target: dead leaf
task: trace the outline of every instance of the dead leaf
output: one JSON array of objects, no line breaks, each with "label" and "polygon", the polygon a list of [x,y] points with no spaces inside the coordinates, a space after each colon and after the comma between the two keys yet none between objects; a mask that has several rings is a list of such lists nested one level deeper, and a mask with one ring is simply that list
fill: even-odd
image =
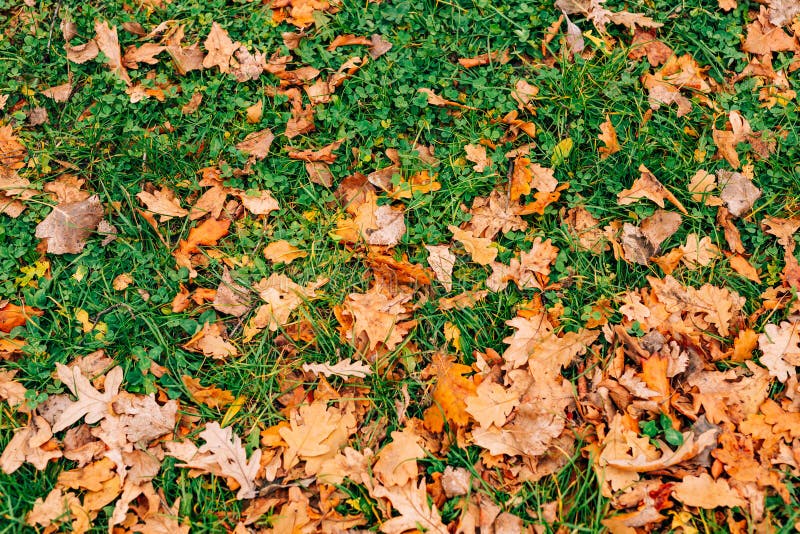
[{"label": "dead leaf", "polygon": [[263,159],[268,155],[271,145],[275,138],[274,134],[268,128],[260,131],[251,133],[246,136],[244,140],[237,144],[236,148],[246,154],[251,156],[257,160]]},{"label": "dead leaf", "polygon": [[123,376],[122,368],[118,366],[113,368],[106,374],[104,384],[104,393],[99,392],[82,373],[78,367],[69,367],[56,362],[57,375],[62,382],[78,400],[69,403],[62,412],[58,415],[53,424],[53,432],[59,432],[71,426],[84,417],[87,424],[96,423],[111,414],[110,404],[119,391]]},{"label": "dead leaf", "polygon": [[200,381],[184,374],[181,378],[184,385],[187,389],[194,400],[208,406],[213,409],[226,407],[234,403],[236,399],[230,391],[221,389],[214,387],[205,387],[201,385]]},{"label": "dead leaf", "polygon": [[768,324],[764,327],[764,333],[759,335],[759,348],[763,354],[760,359],[761,364],[767,367],[771,376],[775,377],[781,382],[785,382],[791,377],[796,376],[796,367],[800,365],[800,323],[784,321],[780,325]]},{"label": "dead leaf", "polygon": [[258,101],[251,105],[247,107],[245,111],[246,115],[246,119],[248,123],[253,124],[257,124],[261,120],[263,113],[263,104],[262,100],[258,100]]},{"label": "dead leaf", "polygon": [[106,63],[113,72],[128,85],[131,85],[131,80],[124,65],[123,65],[116,27],[111,28],[106,21],[97,21],[95,24],[95,30],[96,34],[95,41],[99,49],[106,57]]},{"label": "dead leaf", "polygon": [[60,458],[62,454],[61,450],[49,443],[53,435],[51,427],[42,416],[34,416],[26,427],[17,430],[6,446],[0,458],[0,467],[4,473],[9,474],[13,473],[26,462],[31,464],[38,470],[44,470],[50,460]]},{"label": "dead leaf", "polygon": [[187,103],[181,107],[181,112],[185,115],[189,115],[194,113],[198,110],[203,98],[203,94],[199,91],[195,91]]},{"label": "dead leaf", "polygon": [[659,207],[664,208],[664,199],[668,200],[677,207],[683,214],[688,214],[687,210],[669,190],[662,184],[655,177],[644,165],[640,165],[639,170],[641,174],[640,178],[636,179],[631,188],[621,191],[618,195],[618,201],[620,205],[629,205],[643,198],[647,198],[657,204]]},{"label": "dead leaf", "polygon": [[250,293],[249,289],[235,282],[227,268],[225,266],[220,283],[215,293],[213,304],[214,309],[220,312],[239,317],[247,313],[250,309]]},{"label": "dead leaf", "polygon": [[604,145],[603,147],[599,147],[598,151],[600,154],[601,159],[605,159],[611,155],[621,150],[613,124],[608,116],[606,116],[606,121],[601,124],[600,127],[601,132],[598,136],[598,138]]},{"label": "dead leaf", "polygon": [[372,369],[367,365],[361,362],[353,362],[350,358],[346,358],[332,365],[325,363],[316,363],[312,364],[304,363],[302,367],[303,371],[325,376],[325,377],[336,376],[343,378],[364,378],[372,374]]},{"label": "dead leaf", "polygon": [[205,323],[202,329],[193,336],[188,342],[182,346],[186,349],[194,352],[198,352],[216,359],[225,359],[238,355],[238,351],[235,346],[228,341],[225,332],[224,326],[220,323]]},{"label": "dead leaf", "polygon": [[239,47],[239,43],[231,40],[227,33],[217,22],[213,22],[211,29],[204,43],[204,45],[208,53],[203,60],[203,68],[209,69],[215,66],[219,67],[220,72],[225,73],[230,72],[230,65],[233,54]]},{"label": "dead leaf", "polygon": [[691,269],[703,266],[708,266],[710,263],[721,255],[719,248],[715,246],[708,235],[701,238],[696,233],[689,233],[687,237],[686,243],[680,247],[683,254],[681,261]]},{"label": "dead leaf", "polygon": [[672,487],[672,495],[679,501],[688,506],[693,506],[706,509],[713,509],[719,507],[745,507],[746,501],[723,479],[714,480],[707,473],[703,473],[698,476],[686,476],[679,482]]},{"label": "dead leaf", "polygon": [[131,285],[134,281],[133,277],[128,273],[123,273],[114,278],[112,282],[112,286],[115,290],[120,291],[124,290]]},{"label": "dead leaf", "polygon": [[487,155],[485,146],[469,144],[464,146],[467,155],[466,159],[476,164],[472,168],[477,172],[484,172],[486,168],[492,165],[492,160]]},{"label": "dead leaf", "polygon": [[461,58],[457,61],[461,66],[468,69],[480,66],[488,65],[492,63],[497,63],[501,65],[508,63],[510,60],[510,55],[508,49],[501,51],[494,51],[468,58]]},{"label": "dead leaf", "polygon": [[183,217],[189,214],[187,210],[181,207],[180,202],[175,196],[174,192],[163,186],[160,190],[156,190],[152,193],[142,190],[136,196],[147,208],[151,212],[158,215],[161,222],[165,222],[175,217]]},{"label": "dead leaf", "polygon": [[370,56],[373,60],[378,58],[387,53],[394,46],[381,35],[377,34],[373,34],[370,38],[369,52]]},{"label": "dead leaf", "polygon": [[77,254],[83,250],[91,233],[96,230],[103,216],[103,207],[98,196],[94,195],[83,201],[57,205],[44,220],[36,226],[35,237],[47,240],[47,252],[54,254]]},{"label": "dead leaf", "polygon": [[373,472],[382,483],[388,486],[400,486],[412,483],[417,479],[417,460],[425,457],[425,451],[421,446],[422,440],[420,436],[416,434],[412,428],[406,427],[401,430],[392,431],[391,441],[378,452],[376,462],[373,468]]},{"label": "dead leaf", "polygon": [[238,196],[241,201],[243,206],[251,213],[255,215],[268,215],[273,211],[279,210],[280,207],[278,203],[268,190],[254,190],[256,191],[239,192]]},{"label": "dead leaf", "polygon": [[492,263],[498,254],[498,249],[492,246],[492,240],[487,238],[475,237],[472,232],[462,230],[455,226],[450,225],[448,228],[453,234],[453,238],[463,244],[465,249],[470,255],[473,261],[481,265],[488,265]]},{"label": "dead leaf", "polygon": [[426,245],[425,248],[429,251],[428,264],[434,272],[436,278],[448,292],[452,290],[452,271],[457,257],[452,253],[447,245]]},{"label": "dead leaf", "polygon": [[720,197],[725,204],[730,213],[735,217],[741,217],[750,212],[755,202],[762,194],[761,190],[753,185],[752,180],[740,173],[734,172],[719,171],[718,176],[721,189]]},{"label": "dead leaf", "polygon": [[394,509],[402,515],[400,517],[392,518],[380,525],[380,530],[386,534],[399,534],[422,527],[427,532],[439,534],[446,534],[447,530],[442,521],[438,511],[435,506],[428,503],[425,481],[421,480],[418,486],[414,481],[402,486],[394,486],[387,488],[383,486],[378,486],[372,491],[372,495],[377,498],[386,498],[391,502]]},{"label": "dead leaf", "polygon": [[285,240],[280,240],[268,244],[264,249],[263,253],[266,259],[274,263],[282,263],[289,264],[296,259],[306,257],[308,254],[304,251],[299,249]]},{"label": "dead leaf", "polygon": [[50,98],[59,103],[63,103],[68,101],[72,93],[73,87],[71,81],[59,85],[50,87],[41,91],[41,94],[46,97]]}]

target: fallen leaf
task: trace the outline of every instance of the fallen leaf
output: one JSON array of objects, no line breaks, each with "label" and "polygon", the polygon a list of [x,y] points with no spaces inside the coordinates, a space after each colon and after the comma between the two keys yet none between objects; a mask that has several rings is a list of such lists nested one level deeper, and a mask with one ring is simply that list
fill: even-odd
[{"label": "fallen leaf", "polygon": [[447,245],[426,245],[425,248],[429,251],[428,264],[434,272],[436,278],[448,292],[452,290],[452,271],[455,263],[456,257],[450,250]]},{"label": "fallen leaf", "polygon": [[312,364],[304,363],[302,367],[303,371],[312,373],[316,375],[322,375],[326,377],[334,376],[338,376],[342,378],[364,378],[372,374],[372,369],[367,365],[361,362],[353,362],[350,358],[346,358],[332,365],[325,363],[316,363]]},{"label": "fallen leaf", "polygon": [[59,379],[78,400],[69,403],[54,421],[52,431],[57,432],[64,430],[83,418],[87,424],[97,423],[111,413],[110,404],[119,391],[123,376],[122,368],[118,366],[113,368],[106,374],[104,384],[104,393],[99,392],[82,373],[78,367],[68,367],[60,363],[56,363],[57,374]]},{"label": "fallen leaf", "polygon": [[377,34],[373,34],[370,38],[369,52],[370,56],[373,60],[378,58],[387,53],[394,46],[381,35]]},{"label": "fallen leaf", "polygon": [[97,21],[95,24],[95,30],[96,34],[95,41],[99,49],[106,57],[106,63],[113,72],[128,85],[131,85],[131,80],[122,62],[121,52],[117,34],[116,27],[110,27],[106,21]]},{"label": "fallen leaf", "polygon": [[721,189],[720,197],[731,214],[735,217],[741,217],[750,212],[755,202],[762,194],[761,190],[753,185],[752,180],[740,173],[736,172],[719,171],[718,174],[719,182]]},{"label": "fallen leaf", "polygon": [[639,170],[641,174],[640,178],[636,179],[631,188],[621,191],[618,195],[618,201],[620,205],[628,205],[634,203],[642,198],[646,198],[656,203],[659,207],[664,208],[664,199],[668,200],[677,207],[683,214],[688,214],[687,210],[669,190],[662,184],[655,177],[644,165],[640,165]]},{"label": "fallen leaf", "polygon": [[458,63],[463,67],[468,69],[480,66],[488,65],[492,63],[497,63],[501,65],[508,63],[510,60],[510,55],[507,49],[502,51],[494,51],[468,58],[459,58]]},{"label": "fallen leaf", "polygon": [[120,291],[124,290],[131,285],[134,281],[133,277],[128,273],[123,273],[114,278],[112,282],[112,286],[115,290]]},{"label": "fallen leaf", "polygon": [[281,208],[278,203],[268,190],[255,190],[257,191],[239,192],[238,196],[241,201],[243,206],[251,213],[255,215],[268,215],[273,211],[279,210]]},{"label": "fallen leaf", "polygon": [[46,218],[36,226],[35,237],[47,240],[47,253],[58,254],[78,254],[84,249],[88,238],[97,228],[103,216],[103,208],[98,196],[94,195],[83,201],[57,205]]},{"label": "fallen leaf", "polygon": [[687,235],[686,243],[680,247],[683,254],[681,261],[691,269],[703,266],[708,266],[710,263],[721,255],[719,248],[715,246],[708,235],[701,238],[696,233],[691,233]]},{"label": "fallen leaf", "polygon": [[263,253],[266,259],[274,263],[284,263],[289,264],[296,259],[306,257],[308,254],[304,251],[299,249],[285,240],[280,240],[268,244],[264,249]]},{"label": "fallen leaf", "polygon": [[486,168],[492,165],[492,160],[487,155],[485,146],[469,144],[464,146],[467,155],[466,159],[476,164],[472,168],[477,172],[484,172]]},{"label": "fallen leaf", "polygon": [[446,534],[447,530],[435,505],[428,504],[425,481],[421,480],[418,486],[414,481],[402,486],[394,486],[387,488],[383,486],[378,486],[372,491],[372,495],[377,498],[386,498],[391,502],[394,509],[401,514],[400,517],[393,518],[381,524],[380,530],[386,534],[399,534],[422,527],[425,531],[438,534]]},{"label": "fallen leaf", "polygon": [[185,115],[189,115],[194,113],[198,110],[203,98],[203,94],[199,91],[195,91],[187,103],[181,107],[181,112]]},{"label": "fallen leaf", "polygon": [[136,196],[147,208],[149,212],[159,215],[160,222],[165,222],[175,217],[183,217],[189,214],[187,210],[181,207],[180,202],[175,196],[174,192],[164,186],[160,190],[156,190],[152,193],[142,190]]},{"label": "fallen leaf", "polygon": [[770,375],[775,377],[781,382],[785,382],[791,377],[796,376],[796,367],[800,365],[800,323],[784,321],[780,325],[768,324],[764,327],[764,333],[759,335],[759,348],[763,354],[759,360],[769,371]]},{"label": "fallen leaf", "polygon": [[214,309],[220,312],[239,317],[247,313],[251,309],[250,300],[251,302],[249,289],[235,282],[226,266],[225,266],[220,283],[215,293],[213,304]]},{"label": "fallen leaf", "polygon": [[50,426],[42,416],[34,416],[26,427],[18,429],[6,446],[0,458],[0,469],[7,474],[13,473],[26,462],[31,464],[38,470],[44,470],[50,460],[62,457],[62,452],[57,448],[48,446],[53,434]]},{"label": "fallen leaf", "polygon": [[211,29],[204,43],[204,45],[208,53],[204,59],[202,64],[204,68],[208,69],[217,66],[222,73],[228,73],[230,70],[230,65],[233,54],[239,47],[239,43],[232,41],[225,30],[216,22],[213,22]]},{"label": "fallen leaf", "polygon": [[604,145],[598,149],[601,159],[605,159],[611,155],[621,150],[617,137],[616,131],[608,115],[605,122],[601,123],[600,128],[601,132],[598,136],[598,138]]},{"label": "fallen leaf", "polygon": [[373,471],[378,479],[384,484],[388,486],[396,485],[400,486],[414,482],[417,478],[417,460],[425,458],[425,450],[421,447],[422,439],[410,427],[406,427],[401,430],[391,432],[391,441],[378,452],[376,462],[373,467]]},{"label": "fallen leaf", "polygon": [[238,351],[235,346],[228,341],[225,332],[224,326],[220,323],[205,323],[202,329],[182,346],[186,349],[194,352],[198,352],[216,359],[225,359],[238,355]]},{"label": "fallen leaf", "polygon": [[187,389],[194,400],[208,406],[213,409],[226,407],[233,404],[236,399],[230,391],[221,389],[214,387],[205,387],[201,385],[200,381],[184,374],[181,378],[184,385]]},{"label": "fallen leaf", "polygon": [[261,120],[263,113],[263,104],[262,100],[258,100],[258,101],[251,105],[247,107],[245,111],[246,117],[247,122],[251,124],[257,124]]},{"label": "fallen leaf", "polygon": [[271,145],[275,138],[271,130],[267,128],[260,131],[248,134],[245,139],[236,145],[237,149],[258,160],[264,159],[268,155]]},{"label": "fallen leaf", "polygon": [[498,249],[492,246],[492,240],[487,238],[475,237],[472,232],[462,230],[455,226],[450,225],[448,228],[453,234],[453,238],[463,244],[465,249],[470,255],[473,261],[481,265],[488,265],[492,263],[498,254]]},{"label": "fallen leaf", "polygon": [[723,479],[714,480],[707,473],[703,473],[698,476],[686,476],[672,487],[672,495],[680,502],[686,505],[707,509],[712,509],[720,507],[743,507],[748,503]]}]

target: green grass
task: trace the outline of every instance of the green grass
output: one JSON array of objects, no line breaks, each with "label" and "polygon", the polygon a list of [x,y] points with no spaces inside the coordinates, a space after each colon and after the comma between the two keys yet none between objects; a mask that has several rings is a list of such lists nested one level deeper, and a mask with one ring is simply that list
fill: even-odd
[{"label": "green grass", "polygon": [[[495,166],[478,175],[464,159],[463,145],[485,139],[498,143],[506,129],[491,120],[516,108],[510,89],[522,77],[541,90],[535,100],[537,134],[530,158],[549,167],[555,144],[570,136],[575,146],[554,176],[569,187],[543,215],[526,216],[530,229],[498,237],[503,259],[541,235],[561,250],[550,278],[565,285],[542,295],[547,306],[563,304],[562,325],[572,331],[584,324],[593,303],[645,285],[647,275],[662,276],[658,266],[647,268],[576,250],[561,211],[583,205],[604,225],[616,220],[635,222],[655,212],[652,202],[619,207],[615,197],[638,177],[638,165],[645,164],[689,209],[680,230],[663,245],[664,251],[682,243],[691,231],[725,243],[713,209],[692,201],[685,187],[695,170],[727,168],[724,160],[713,160],[712,126],[722,127],[726,112],[738,108],[755,129],[785,132],[772,158],[753,161],[755,181],[765,194],[756,206],[761,214],[788,216],[796,212],[800,180],[800,119],[796,102],[768,110],[759,107],[758,90],[746,79],[713,96],[718,113],[695,101],[691,113],[681,119],[666,105],[642,126],[649,104],[639,79],[651,66],[627,60],[627,31],[612,27],[618,46],[587,59],[564,57],[556,39],[550,45],[556,65],[544,66],[539,41],[558,14],[550,1],[428,0],[374,3],[346,0],[295,51],[297,64],[333,71],[347,58],[364,50],[346,47],[330,52],[325,48],[335,35],[381,33],[395,47],[357,72],[316,115],[316,132],[291,140],[277,139],[268,158],[253,165],[252,174],[237,177],[247,158],[233,146],[248,133],[269,126],[278,134],[290,113],[284,98],[264,95],[277,80],[267,74],[242,84],[214,69],[178,76],[164,53],[159,64],[129,72],[136,82],[150,72],[173,86],[163,104],[152,99],[131,105],[123,84],[99,62],[66,63],[57,20],[50,49],[46,45],[56,2],[40,1],[35,8],[0,0],[0,94],[9,95],[3,124],[12,124],[28,150],[26,175],[38,188],[60,174],[58,159],[76,166],[73,172],[101,197],[120,236],[105,248],[95,236],[80,255],[50,256],[51,276],[20,287],[21,270],[40,259],[32,229],[50,210],[47,198],[38,196],[18,220],[0,215],[0,300],[24,301],[45,311],[21,333],[28,342],[24,358],[0,363],[0,369],[19,369],[18,379],[40,396],[64,391],[51,376],[55,364],[101,348],[125,369],[127,391],[146,393],[161,389],[209,421],[220,420],[225,412],[192,403],[180,379],[184,373],[248,399],[230,422],[251,448],[258,443],[258,431],[282,420],[276,400],[291,372],[305,362],[333,362],[355,354],[341,339],[332,310],[350,293],[368,289],[364,258],[330,238],[338,214],[331,192],[308,181],[303,163],[289,159],[282,146],[318,147],[345,137],[331,170],[336,179],[388,165],[385,149],[396,148],[408,171],[427,169],[413,150],[414,142],[435,146],[441,191],[408,200],[405,213],[408,230],[395,252],[425,266],[425,244],[450,243],[449,225],[467,220],[461,208],[506,182],[505,152],[529,139],[489,150]],[[278,270],[300,283],[330,277],[323,296],[296,313],[313,325],[317,341],[282,352],[269,332],[238,346],[242,355],[221,364],[181,347],[215,313],[207,306],[172,314],[169,303],[188,277],[140,214],[135,196],[145,182],[171,187],[180,199],[199,192],[199,169],[219,164],[229,186],[270,190],[282,206],[263,223],[250,217],[237,221],[218,249],[229,258],[251,257],[251,264],[234,270],[236,279],[247,285]],[[388,433],[401,427],[394,405],[405,385],[414,400],[407,415],[421,417],[430,400],[432,383],[419,375],[433,353],[445,347],[444,323],[454,323],[462,333],[462,360],[471,363],[473,351],[503,350],[517,306],[537,293],[510,287],[469,309],[441,312],[435,302],[446,292],[436,283],[424,290],[429,300],[414,313],[418,323],[407,344],[389,356],[393,374],[376,373],[365,381],[370,408],[364,424],[380,420]],[[149,28],[169,18],[186,25],[186,43],[202,40],[215,20],[236,40],[270,54],[282,45],[280,33],[291,28],[273,24],[267,4],[239,1],[173,1],[164,9],[148,10],[133,2],[59,2],[60,14],[76,21],[81,39],[93,36],[93,20],[137,21]],[[679,54],[690,53],[720,83],[747,63],[738,43],[748,18],[745,6],[724,15],[711,0],[674,1],[628,2],[628,10],[647,13],[666,24],[658,36]],[[561,499],[564,512],[551,528],[594,533],[610,508],[580,447],[561,472],[525,486],[509,511],[531,521],[543,504]],[[192,532],[221,532],[233,526],[242,508],[222,481],[208,477],[192,479],[169,458],[155,481],[170,501],[181,497],[180,513],[192,521]],[[751,262],[765,274],[762,286],[733,275],[724,260],[694,272],[676,271],[681,283],[726,285],[748,299],[747,313],[757,310],[763,289],[778,283],[782,260],[778,247],[753,218],[738,222]],[[27,465],[12,475],[0,475],[0,533],[25,531],[22,520],[37,498],[48,494],[66,461],[40,472]],[[260,254],[265,243],[287,238],[310,255],[287,266],[272,267]],[[456,262],[452,295],[481,286],[489,271],[460,257]],[[480,449],[453,447],[447,457],[423,461],[429,475],[448,465],[473,469]],[[479,109],[454,116],[447,109],[428,106],[416,90],[423,86]],[[599,159],[597,134],[607,115],[614,122],[623,150],[605,160]],[[454,59],[509,48],[513,61],[465,70]],[[792,504],[770,499],[767,507],[777,524],[796,522],[797,498],[792,485]],[[79,308],[109,325],[104,339],[83,333],[74,315]],[[71,72],[76,90],[67,104],[56,104],[38,91],[65,82]],[[213,257],[192,285],[211,288],[218,286],[224,264]],[[188,234],[191,223],[177,218],[158,227],[171,247]],[[0,448],[25,418],[4,406],[0,416]],[[49,124],[26,127],[26,112],[36,105],[48,109]],[[264,101],[264,116],[258,125],[247,124],[243,110],[258,99]],[[701,531],[724,531],[725,523],[709,512],[694,522]],[[204,95],[199,112],[185,116],[180,109],[196,90]],[[366,511],[370,499],[364,489],[351,484],[343,489]],[[112,279],[129,272],[136,283],[122,293],[111,288]],[[485,483],[478,490],[502,503],[509,495]],[[151,359],[170,371],[159,380],[145,372]],[[455,499],[442,509],[446,520],[458,518]],[[136,37],[119,30],[123,51]],[[698,147],[710,155],[702,164],[693,157]],[[106,509],[95,522],[94,532],[103,531]],[[779,53],[776,68],[791,59]],[[232,319],[228,331],[242,328]],[[161,131],[167,120],[174,130]],[[90,106],[91,117],[79,119]]]}]

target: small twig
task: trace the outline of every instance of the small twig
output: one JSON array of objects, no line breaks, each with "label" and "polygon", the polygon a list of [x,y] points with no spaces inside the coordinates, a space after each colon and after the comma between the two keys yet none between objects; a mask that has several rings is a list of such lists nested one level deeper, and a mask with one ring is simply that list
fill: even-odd
[{"label": "small twig", "polygon": [[44,53],[43,60],[45,63],[49,61],[50,48],[51,46],[54,27],[55,22],[58,17],[61,5],[64,0],[58,0],[56,4],[50,24],[47,45]]},{"label": "small twig", "polygon": [[510,205],[511,199],[512,182],[515,166],[515,159],[510,159],[509,164],[507,175],[507,183],[508,181],[507,190],[507,205]]},{"label": "small twig", "polygon": [[126,308],[129,313],[133,319],[137,319],[135,313],[132,307],[125,303],[117,303],[106,308],[98,313],[95,318],[92,324],[90,331],[93,331],[98,323],[99,323],[101,318],[105,315],[117,308],[122,307]]}]

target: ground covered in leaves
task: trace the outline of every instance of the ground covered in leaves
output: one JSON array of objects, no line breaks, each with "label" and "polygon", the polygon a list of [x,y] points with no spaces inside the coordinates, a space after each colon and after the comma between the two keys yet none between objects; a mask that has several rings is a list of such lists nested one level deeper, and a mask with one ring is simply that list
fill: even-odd
[{"label": "ground covered in leaves", "polygon": [[642,1],[342,0],[61,2],[0,0],[0,407],[0,532],[283,533],[352,531],[484,533],[610,531],[740,532],[790,530],[800,523],[796,485],[800,474],[800,267],[797,249],[800,209],[797,87],[800,62],[800,5],[796,0]]}]

